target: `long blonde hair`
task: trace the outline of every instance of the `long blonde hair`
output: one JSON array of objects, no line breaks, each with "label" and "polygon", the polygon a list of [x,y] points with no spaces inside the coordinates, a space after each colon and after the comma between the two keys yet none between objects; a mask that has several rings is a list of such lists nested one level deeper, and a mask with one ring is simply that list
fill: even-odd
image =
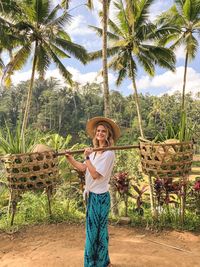
[{"label": "long blonde hair", "polygon": [[106,122],[100,122],[95,126],[94,131],[94,137],[92,141],[93,142],[93,146],[95,147],[99,147],[99,142],[96,138],[96,135],[97,127],[101,125],[106,129],[106,146],[110,146],[114,145],[114,141],[113,132],[112,128],[110,124]]}]

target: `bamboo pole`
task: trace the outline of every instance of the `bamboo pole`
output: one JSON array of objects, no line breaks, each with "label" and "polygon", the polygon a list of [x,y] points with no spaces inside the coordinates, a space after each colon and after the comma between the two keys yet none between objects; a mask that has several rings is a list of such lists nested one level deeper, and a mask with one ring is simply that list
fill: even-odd
[{"label": "bamboo pole", "polygon": [[[134,149],[139,149],[139,145],[126,145],[124,146],[117,146],[105,147],[93,148],[94,153],[95,152],[99,151],[116,150]],[[71,149],[67,150],[71,154],[79,154],[84,153],[85,149],[73,150],[69,150]],[[56,152],[55,155],[58,156],[62,156],[66,154],[68,152],[64,151],[60,151],[62,152]]]}]

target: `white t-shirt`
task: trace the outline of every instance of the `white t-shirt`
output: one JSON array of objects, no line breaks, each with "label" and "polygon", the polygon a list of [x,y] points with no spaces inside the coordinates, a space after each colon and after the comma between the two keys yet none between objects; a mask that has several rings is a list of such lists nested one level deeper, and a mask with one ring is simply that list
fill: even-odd
[{"label": "white t-shirt", "polygon": [[85,179],[85,190],[84,195],[90,192],[92,192],[98,194],[104,193],[108,191],[109,189],[109,183],[112,172],[114,166],[115,154],[113,151],[106,151],[101,154],[97,154],[97,152],[95,156],[95,152],[91,153],[90,158],[91,164],[95,167],[97,172],[101,175],[101,177],[97,179],[93,179],[88,169],[86,170]]}]

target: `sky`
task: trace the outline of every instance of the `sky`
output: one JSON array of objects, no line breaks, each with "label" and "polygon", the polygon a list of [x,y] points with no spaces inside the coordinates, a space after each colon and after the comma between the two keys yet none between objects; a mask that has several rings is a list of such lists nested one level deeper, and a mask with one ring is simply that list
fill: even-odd
[{"label": "sky", "polygon": [[[87,25],[91,25],[100,26],[100,20],[99,22],[98,12],[101,8],[101,4],[99,0],[94,0],[94,4],[95,10],[91,12],[86,8],[84,4],[87,0],[71,0],[71,4],[69,8],[70,13],[73,17],[71,24],[66,25],[65,29],[71,37],[73,41],[84,46],[89,52],[101,49],[102,41]],[[185,52],[183,47],[179,47],[176,52],[177,61],[176,66],[176,72],[174,73],[165,69],[157,67],[155,75],[152,79],[138,65],[138,70],[136,82],[137,84],[139,93],[155,95],[159,96],[165,93],[172,94],[177,90],[181,91],[183,82],[184,62]],[[102,67],[102,62],[99,60],[84,65],[73,58],[62,61],[66,67],[72,74],[74,80],[82,84],[89,82],[101,82],[102,78],[99,72]],[[200,52],[199,50],[196,59],[189,63],[186,90],[187,92],[192,91],[194,94],[200,91]],[[110,90],[116,90],[120,92],[124,95],[132,94],[133,90],[131,80],[127,79],[118,87],[116,87],[115,83],[117,75],[109,70],[109,82]],[[166,10],[173,4],[173,0],[155,0],[150,9],[149,15],[151,20],[155,19],[157,15]],[[12,80],[14,84],[31,78],[31,64],[30,62],[20,71],[16,72],[13,76]],[[55,77],[61,80],[61,84],[65,82],[54,64],[52,64],[46,74],[46,78]],[[115,12],[113,5],[111,5],[110,12],[110,17],[112,18]],[[61,2],[61,0],[52,0],[53,6]],[[8,57],[4,54],[4,60],[6,61]]]}]

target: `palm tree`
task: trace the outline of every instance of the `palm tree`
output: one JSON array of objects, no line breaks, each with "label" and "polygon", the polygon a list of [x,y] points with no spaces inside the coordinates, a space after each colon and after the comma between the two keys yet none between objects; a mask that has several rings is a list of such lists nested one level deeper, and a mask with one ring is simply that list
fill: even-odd
[{"label": "palm tree", "polygon": [[[159,32],[153,24],[148,21],[148,9],[154,0],[147,0],[143,1],[137,0],[125,0],[125,6],[122,0],[119,0],[114,3],[117,10],[118,10],[115,22],[109,19],[108,25],[110,30],[107,34],[110,42],[110,46],[107,50],[108,56],[112,56],[112,58],[108,65],[109,67],[118,72],[118,77],[115,83],[119,86],[123,80],[127,77],[131,78],[134,90],[134,95],[136,104],[140,133],[142,137],[144,137],[141,114],[140,111],[139,100],[136,82],[137,64],[138,62],[144,68],[147,73],[153,76],[155,72],[155,64],[156,64],[174,71],[175,67],[175,57],[173,52],[166,48],[157,45],[149,44],[161,35],[161,31]],[[90,53],[90,60],[94,60],[102,56],[102,50]],[[100,35],[102,35],[102,30],[96,27],[91,27]]]},{"label": "palm tree", "polygon": [[185,126],[185,122],[184,118],[186,118],[185,111],[185,91],[186,87],[187,73],[188,61],[194,59],[197,54],[198,47],[199,43],[197,38],[200,33],[200,0],[175,0],[175,4],[167,11],[161,14],[158,19],[158,23],[164,26],[172,26],[177,29],[172,33],[167,35],[159,41],[161,45],[165,45],[170,42],[174,42],[173,43],[170,48],[175,50],[179,45],[184,45],[185,49],[185,57],[184,72],[182,94],[182,98],[181,109],[183,118],[181,122],[182,129],[183,133],[182,139],[184,139]]},{"label": "palm tree", "polygon": [[19,2],[21,10],[21,14],[18,14],[14,17],[15,21],[15,30],[22,39],[22,43],[20,47],[16,52],[13,58],[6,67],[3,77],[5,81],[9,80],[14,71],[21,69],[27,61],[33,51],[32,71],[26,104],[21,133],[22,140],[24,135],[24,132],[27,126],[28,118],[34,81],[36,70],[40,76],[44,76],[45,72],[52,61],[56,64],[63,77],[64,77],[67,83],[72,84],[72,75],[65,67],[59,58],[68,58],[72,55],[83,63],[85,64],[87,59],[87,54],[85,49],[81,46],[72,42],[69,35],[65,32],[64,27],[65,23],[70,23],[71,17],[66,10],[59,16],[57,16],[58,11],[62,11],[60,5],[58,5],[51,10],[50,0],[26,0],[22,2],[20,0]]},{"label": "palm tree", "polygon": [[111,115],[110,112],[110,101],[109,90],[108,73],[107,54],[107,33],[108,17],[108,13],[110,2],[110,0],[102,0],[102,12],[103,20],[102,40],[102,54],[103,72],[103,80],[104,98],[104,113],[105,117],[109,117]]}]

